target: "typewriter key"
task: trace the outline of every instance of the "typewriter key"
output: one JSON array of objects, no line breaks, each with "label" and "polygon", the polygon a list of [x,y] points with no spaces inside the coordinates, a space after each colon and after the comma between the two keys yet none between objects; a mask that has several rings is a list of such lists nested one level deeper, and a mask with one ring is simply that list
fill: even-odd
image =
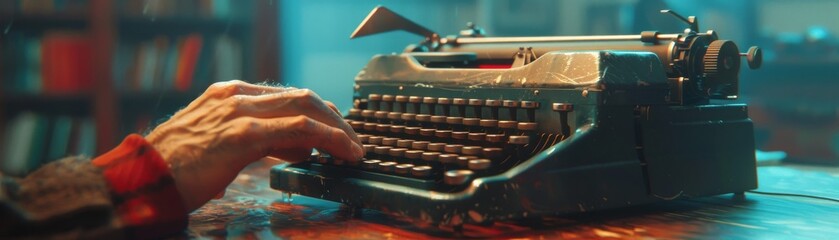
[{"label": "typewriter key", "polygon": [[471,177],[474,173],[470,170],[450,170],[445,172],[444,177],[444,181],[446,184],[453,185],[460,185],[465,183],[469,181]]},{"label": "typewriter key", "polygon": [[380,162],[378,165],[378,170],[385,172],[393,172],[396,164],[398,163],[390,161],[389,161],[387,162]]},{"label": "typewriter key", "polygon": [[407,150],[406,148],[393,148],[389,150],[388,155],[390,155],[392,157],[399,158],[403,157]]},{"label": "typewriter key", "polygon": [[498,121],[498,127],[504,129],[516,129],[518,123],[517,121],[501,120],[503,121]]},{"label": "typewriter key", "polygon": [[401,117],[402,113],[400,112],[391,112],[387,113],[387,118],[390,120],[401,120]]},{"label": "typewriter key", "polygon": [[461,117],[447,117],[446,119],[446,123],[449,124],[454,125],[458,125],[462,124],[463,118]]},{"label": "typewriter key", "polygon": [[381,100],[387,102],[395,101],[394,100],[394,96],[392,95],[382,95]]},{"label": "typewriter key", "polygon": [[393,148],[389,146],[378,146],[374,148],[374,153],[380,155],[388,155],[389,150]]},{"label": "typewriter key", "polygon": [[405,127],[404,133],[406,134],[413,135],[417,135],[419,132],[421,128],[419,127]]},{"label": "typewriter key", "polygon": [[498,120],[488,119],[483,119],[479,121],[479,126],[489,128],[494,128],[498,126]]},{"label": "typewriter key", "polygon": [[479,142],[484,141],[485,137],[486,137],[486,133],[469,133],[468,135],[468,139],[472,141]]},{"label": "typewriter key", "polygon": [[530,140],[529,136],[510,136],[508,142],[510,144],[521,145],[528,144]]},{"label": "typewriter key", "polygon": [[366,131],[372,131],[376,130],[376,128],[377,124],[375,123],[364,123],[363,129]]},{"label": "typewriter key", "polygon": [[416,141],[412,143],[411,146],[412,149],[423,150],[427,149],[427,145],[430,143],[426,141]]},{"label": "typewriter key", "polygon": [[399,164],[395,166],[394,172],[398,174],[407,175],[414,166],[413,164]]},{"label": "typewriter key", "polygon": [[383,132],[385,133],[390,131],[390,124],[377,124],[375,130],[379,132]]},{"label": "typewriter key", "polygon": [[415,118],[416,114],[412,113],[404,113],[401,115],[401,119],[407,121],[411,121],[415,120]]},{"label": "typewriter key", "polygon": [[469,161],[478,158],[477,156],[461,156],[457,158],[456,163],[459,166],[464,167],[468,167]]},{"label": "typewriter key", "polygon": [[504,156],[503,153],[503,149],[501,148],[484,148],[482,151],[482,156],[489,159],[494,160],[502,160]]},{"label": "typewriter key", "polygon": [[517,129],[521,131],[532,131],[537,129],[538,124],[534,122],[519,122],[517,126]]},{"label": "typewriter key", "polygon": [[411,175],[419,177],[426,177],[431,175],[431,173],[432,167],[428,166],[416,166],[411,169]]},{"label": "typewriter key", "polygon": [[474,160],[469,160],[468,164],[468,168],[474,171],[478,171],[488,169],[491,165],[491,161],[487,159],[472,159]]},{"label": "typewriter key", "polygon": [[427,128],[422,128],[424,129],[420,129],[419,132],[421,136],[425,136],[427,137],[434,136],[436,130],[435,129]]},{"label": "typewriter key", "polygon": [[421,154],[421,159],[425,161],[437,161],[438,157],[441,154],[438,152],[425,152]]},{"label": "typewriter key", "polygon": [[362,130],[363,130],[364,126],[364,122],[360,121],[351,121],[350,124],[353,129],[357,131]]},{"label": "typewriter key", "polygon": [[441,152],[443,151],[446,144],[444,143],[429,143],[427,146],[428,151]]},{"label": "typewriter key", "polygon": [[406,158],[414,160],[420,160],[422,156],[423,151],[419,150],[407,150],[406,152],[405,150],[404,157]]},{"label": "typewriter key", "polygon": [[435,130],[434,135],[435,137],[442,138],[448,138],[451,136],[452,132],[451,130]]},{"label": "typewriter key", "polygon": [[421,122],[429,122],[431,118],[431,115],[427,114],[418,114],[415,116],[415,120]]},{"label": "typewriter key", "polygon": [[390,146],[395,146],[397,141],[400,139],[396,138],[383,138],[381,144],[381,145]]},{"label": "typewriter key", "polygon": [[397,140],[396,146],[402,148],[410,148],[414,140],[408,139],[399,139],[401,140]]},{"label": "typewriter key", "polygon": [[462,140],[467,139],[468,135],[468,132],[452,132],[451,136],[453,139]]},{"label": "typewriter key", "polygon": [[482,148],[479,146],[465,146],[461,148],[461,154],[468,155],[478,155],[482,152]]},{"label": "typewriter key", "polygon": [[381,163],[381,160],[378,160],[374,159],[372,160],[366,160],[361,163],[362,167],[368,169],[373,169],[377,168],[379,163]]},{"label": "typewriter key", "polygon": [[389,112],[385,111],[378,111],[374,112],[374,118],[376,118],[380,120],[386,120]]},{"label": "typewriter key", "polygon": [[464,145],[458,144],[449,144],[444,147],[444,152],[449,153],[459,154],[460,153],[463,146]]},{"label": "typewriter key", "polygon": [[367,118],[372,118],[374,116],[375,112],[374,110],[362,110],[361,115],[362,117]]},{"label": "typewriter key", "polygon": [[374,153],[374,148],[375,150],[376,145],[370,144],[364,144],[363,147],[364,151],[369,154],[372,153]]},{"label": "typewriter key", "polygon": [[369,100],[372,101],[378,101],[382,100],[382,96],[379,94],[369,94],[368,97]]},{"label": "typewriter key", "polygon": [[380,136],[370,136],[368,139],[369,144],[377,145],[381,143],[384,137]]},{"label": "typewriter key", "polygon": [[361,114],[362,110],[355,108],[353,108],[349,110],[349,117],[354,118],[352,119],[357,119],[361,117],[362,117]]},{"label": "typewriter key", "polygon": [[368,143],[368,142],[370,135],[364,134],[358,134],[357,136],[359,140],[363,143]]},{"label": "typewriter key", "polygon": [[444,164],[454,164],[458,157],[458,155],[454,154],[439,154],[437,160],[438,161]]},{"label": "typewriter key", "polygon": [[406,127],[401,125],[392,125],[390,128],[390,132],[393,133],[400,133],[404,132],[404,131]]}]

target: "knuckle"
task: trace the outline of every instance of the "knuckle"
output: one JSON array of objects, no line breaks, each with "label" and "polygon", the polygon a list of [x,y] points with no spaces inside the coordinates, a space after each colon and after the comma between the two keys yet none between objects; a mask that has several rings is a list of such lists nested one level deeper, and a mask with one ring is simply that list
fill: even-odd
[{"label": "knuckle", "polygon": [[241,89],[246,83],[242,81],[238,80],[230,80],[232,81],[218,82],[214,83],[208,87],[207,93],[211,94],[211,96],[222,98],[226,98],[235,95],[239,93]]}]

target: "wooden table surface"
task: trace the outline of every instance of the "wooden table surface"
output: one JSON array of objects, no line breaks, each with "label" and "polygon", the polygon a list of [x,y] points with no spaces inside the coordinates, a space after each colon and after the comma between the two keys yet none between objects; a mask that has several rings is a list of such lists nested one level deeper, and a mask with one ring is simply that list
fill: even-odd
[{"label": "wooden table surface", "polygon": [[[228,189],[225,197],[212,201],[191,215],[188,236],[196,238],[301,239],[382,239],[451,238],[513,238],[536,239],[575,238],[602,238],[606,237],[637,238],[782,239],[798,238],[813,239],[839,239],[839,202],[798,197],[772,196],[747,193],[745,200],[734,200],[731,194],[697,199],[672,201],[624,209],[548,218],[540,223],[499,222],[489,226],[465,226],[461,236],[437,227],[412,223],[409,219],[397,219],[368,209],[354,216],[349,209],[337,203],[296,195],[290,198],[268,186],[268,163],[258,163],[245,170]],[[773,165],[758,167],[760,191],[807,194],[839,199],[839,167],[812,167],[796,165]]]}]

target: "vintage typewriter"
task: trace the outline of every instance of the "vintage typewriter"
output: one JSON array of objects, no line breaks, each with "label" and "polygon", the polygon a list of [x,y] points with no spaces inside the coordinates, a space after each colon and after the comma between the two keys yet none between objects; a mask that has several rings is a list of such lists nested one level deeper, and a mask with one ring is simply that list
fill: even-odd
[{"label": "vintage typewriter", "polygon": [[720,40],[714,31],[699,33],[696,17],[685,18],[671,11],[662,10],[690,24],[683,33],[671,34],[644,31],[639,35],[532,37],[485,37],[481,28],[470,25],[457,36],[443,37],[382,7],[376,7],[353,34],[352,38],[394,30],[404,30],[426,37],[421,43],[409,46],[402,54],[376,55],[355,78],[354,106],[345,118],[362,140],[367,156],[359,161],[332,158],[326,153],[316,153],[306,162],[271,169],[271,187],[280,191],[340,202],[356,208],[369,208],[430,223],[450,226],[609,209],[661,201],[742,192],[757,187],[752,123],[743,104],[715,104],[711,99],[737,99],[740,56],[745,56],[751,69],[761,65],[761,50],[755,47],[742,54],[732,41]]}]

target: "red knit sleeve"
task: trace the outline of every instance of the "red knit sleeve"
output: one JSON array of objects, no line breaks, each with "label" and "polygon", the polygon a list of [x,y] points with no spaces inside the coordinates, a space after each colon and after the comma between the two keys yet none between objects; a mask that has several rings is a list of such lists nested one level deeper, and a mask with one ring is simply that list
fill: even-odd
[{"label": "red knit sleeve", "polygon": [[112,192],[112,196],[116,211],[122,223],[126,225],[127,234],[135,238],[154,238],[182,231],[187,226],[187,213],[168,167],[158,152],[140,135],[132,134],[125,138],[121,144],[112,150],[94,159],[91,163],[103,169],[103,175],[108,182]]}]

